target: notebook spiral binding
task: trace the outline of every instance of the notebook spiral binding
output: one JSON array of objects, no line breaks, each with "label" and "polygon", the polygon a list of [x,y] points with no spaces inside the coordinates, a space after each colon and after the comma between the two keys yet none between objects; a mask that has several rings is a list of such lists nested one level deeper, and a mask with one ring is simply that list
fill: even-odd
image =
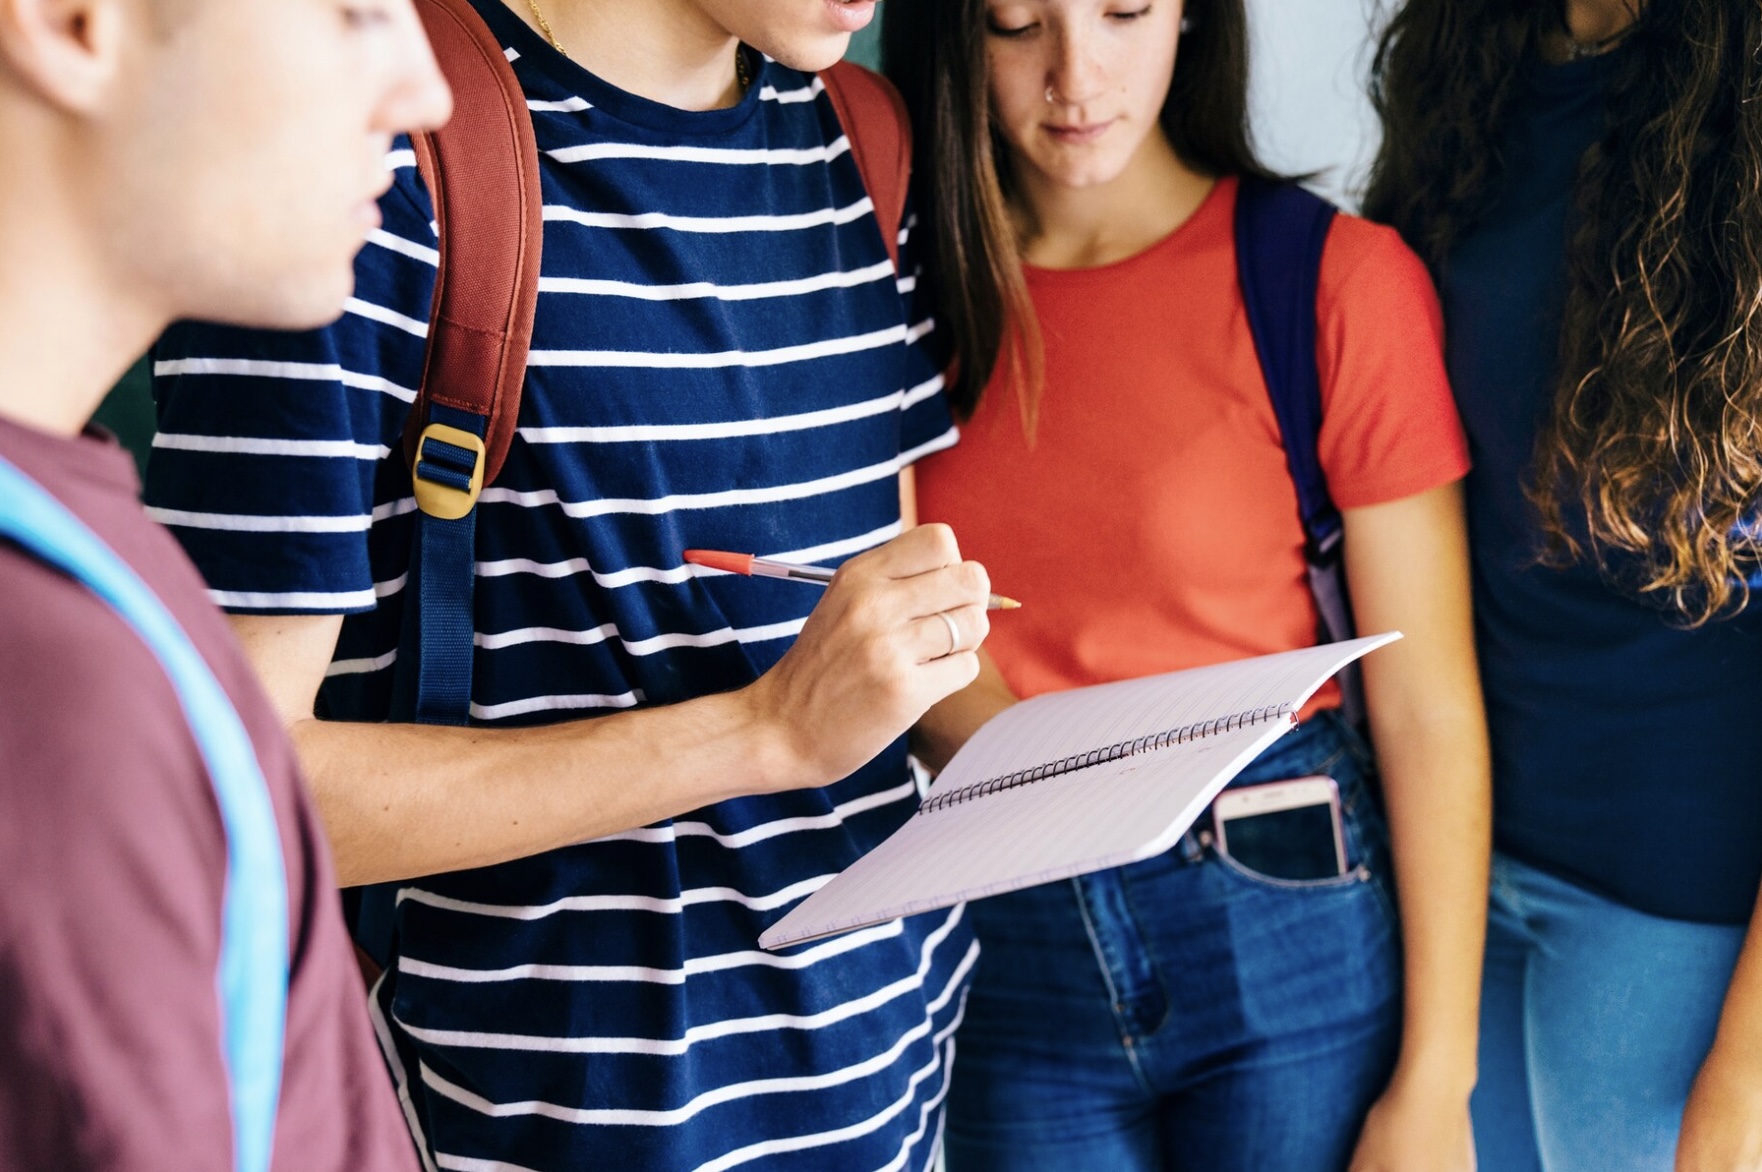
[{"label": "notebook spiral binding", "polygon": [[1141,737],[971,784],[931,797],[921,804],[917,813],[926,814],[959,805],[967,801],[1097,765],[1109,763],[1140,754],[1283,718],[1295,719],[1295,709],[1290,703],[1260,708]]}]

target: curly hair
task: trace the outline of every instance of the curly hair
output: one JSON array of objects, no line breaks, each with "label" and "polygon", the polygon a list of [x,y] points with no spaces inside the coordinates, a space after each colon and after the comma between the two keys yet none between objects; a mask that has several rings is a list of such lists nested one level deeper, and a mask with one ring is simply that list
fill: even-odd
[{"label": "curly hair", "polygon": [[[1724,0],[1649,0],[1612,65],[1607,133],[1580,162],[1567,257],[1569,280],[1552,411],[1539,436],[1527,490],[1545,535],[1538,555],[1549,565],[1590,560],[1620,589],[1670,608],[1690,627],[1743,610],[1762,552],[1757,510],[1762,501],[1762,4]],[[1525,63],[1566,19],[1562,0],[1408,0],[1384,31],[1373,66],[1372,96],[1386,133],[1365,200],[1368,215],[1393,225],[1441,277],[1457,239],[1472,229],[1498,192],[1505,163],[1499,148]]]}]

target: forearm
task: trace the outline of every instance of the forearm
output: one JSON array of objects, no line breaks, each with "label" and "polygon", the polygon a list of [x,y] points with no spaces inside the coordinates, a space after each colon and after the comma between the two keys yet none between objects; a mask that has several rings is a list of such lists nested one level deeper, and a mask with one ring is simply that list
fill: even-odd
[{"label": "forearm", "polygon": [[1700,1068],[1684,1108],[1675,1166],[1678,1172],[1749,1172],[1762,1168],[1762,904],[1758,902],[1734,974],[1728,986],[1713,1044]]},{"label": "forearm", "polygon": [[1490,782],[1482,718],[1475,694],[1454,705],[1434,699],[1426,708],[1375,695],[1370,702],[1387,807],[1404,943],[1404,1027],[1399,1072],[1465,1095],[1474,1082],[1490,856]]},{"label": "forearm", "polygon": [[1762,905],[1759,901],[1725,997],[1713,1045],[1700,1068],[1685,1105],[1675,1165],[1677,1172],[1751,1172],[1762,1169]]},{"label": "forearm", "polygon": [[502,729],[301,721],[291,729],[328,832],[343,885],[396,880],[494,864],[645,825],[735,796],[833,780],[807,776],[771,723],[761,720],[740,692],[540,728]]},{"label": "forearm", "polygon": [[1393,502],[1346,511],[1346,565],[1360,628],[1366,631],[1401,630],[1407,637],[1367,658],[1364,667],[1367,706],[1388,809],[1405,952],[1405,1019],[1398,1081],[1464,1099],[1475,1078],[1478,1009],[1490,863],[1491,781],[1485,718],[1473,642],[1466,532],[1459,485],[1448,485]]},{"label": "forearm", "polygon": [[1762,1085],[1762,900],[1759,901],[1751,920],[1744,947],[1725,999],[1714,1043],[1714,1052],[1721,1060],[1733,1063],[1735,1068],[1747,1071]]},{"label": "forearm", "polygon": [[860,768],[916,722],[930,706],[973,681],[980,666],[974,651],[948,652],[945,614],[983,634],[989,582],[982,567],[962,561],[947,527],[925,526],[850,560],[840,569],[792,646],[764,676],[738,691],[539,728],[499,729],[323,722],[313,719],[314,702],[341,629],[340,616],[234,616],[234,630],[298,748],[329,832],[342,882],[352,885],[489,865],[644,825],[738,795],[827,784]]}]

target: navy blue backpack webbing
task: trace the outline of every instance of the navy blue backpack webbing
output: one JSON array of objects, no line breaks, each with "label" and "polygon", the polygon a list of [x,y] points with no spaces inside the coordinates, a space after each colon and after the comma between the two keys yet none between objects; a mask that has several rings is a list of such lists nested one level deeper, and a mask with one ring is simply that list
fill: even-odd
[{"label": "navy blue backpack webbing", "polygon": [[[1331,496],[1318,451],[1323,415],[1320,373],[1317,362],[1317,294],[1322,252],[1337,210],[1330,203],[1295,184],[1244,177],[1240,182],[1235,213],[1235,239],[1239,280],[1253,338],[1279,428],[1299,506],[1309,583],[1317,606],[1323,641],[1350,640],[1356,633],[1343,566],[1343,521]],[[1340,675],[1346,715],[1356,724],[1365,717],[1361,681],[1355,664]]]},{"label": "navy blue backpack webbing", "polygon": [[226,835],[226,865],[217,984],[237,1172],[269,1172],[282,1074],[289,964],[287,879],[273,804],[250,737],[224,689],[164,604],[104,542],[37,483],[0,458],[0,538],[85,586],[124,619],[155,655],[174,688],[209,773]]}]

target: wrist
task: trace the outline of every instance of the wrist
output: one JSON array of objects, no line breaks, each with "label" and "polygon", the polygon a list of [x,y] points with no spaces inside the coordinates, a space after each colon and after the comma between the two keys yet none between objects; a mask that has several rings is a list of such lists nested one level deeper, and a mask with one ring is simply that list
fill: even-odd
[{"label": "wrist", "polygon": [[824,784],[829,780],[815,766],[799,727],[787,718],[772,699],[765,677],[744,688],[729,694],[727,698],[738,708],[736,721],[741,748],[739,759],[748,763],[747,784],[741,792],[724,795],[730,797],[753,793],[772,793]]},{"label": "wrist", "polygon": [[1422,1095],[1435,1100],[1467,1102],[1477,1082],[1478,1070],[1474,1050],[1458,1047],[1432,1046],[1428,1047],[1403,1047],[1390,1083],[1391,1090]]}]

